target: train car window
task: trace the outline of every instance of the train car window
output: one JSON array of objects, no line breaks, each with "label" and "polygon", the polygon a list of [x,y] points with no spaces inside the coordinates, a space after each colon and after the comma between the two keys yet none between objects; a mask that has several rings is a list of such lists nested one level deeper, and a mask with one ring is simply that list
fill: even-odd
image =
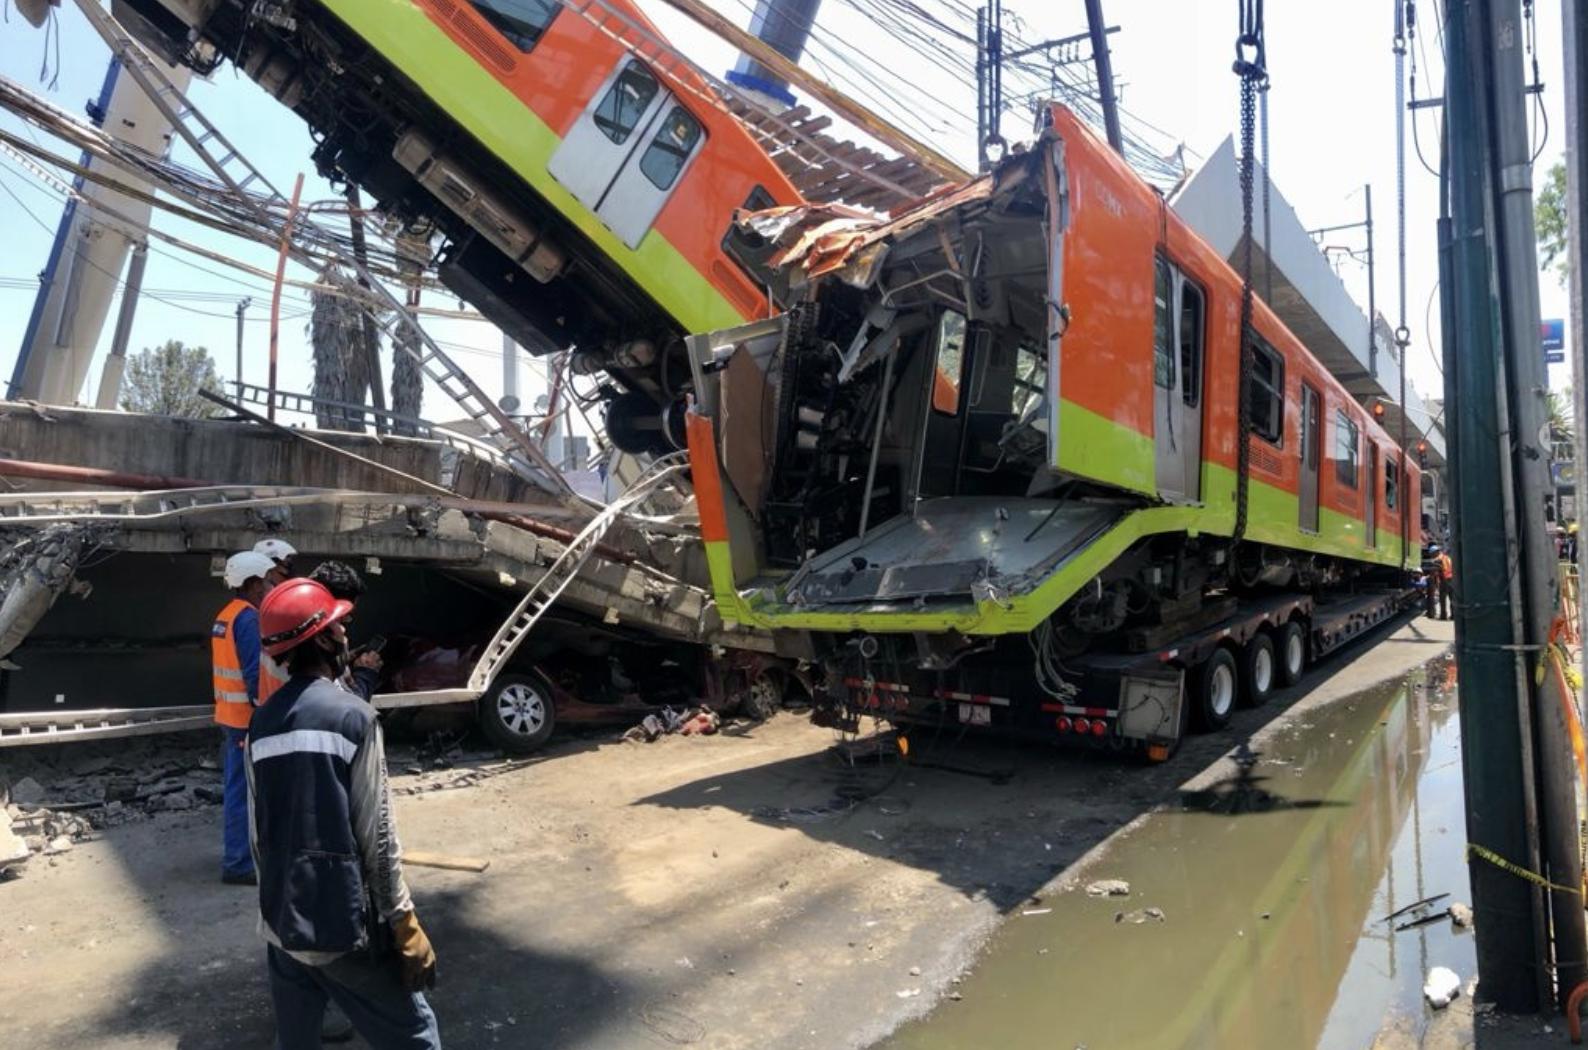
[{"label": "train car window", "polygon": [[1274,445],[1281,445],[1283,430],[1284,378],[1284,360],[1277,352],[1260,342],[1253,346],[1253,370],[1250,388],[1250,414],[1252,431]]},{"label": "train car window", "polygon": [[958,414],[964,357],[964,345],[966,330],[966,320],[959,312],[945,311],[941,314],[937,332],[932,397],[932,408],[939,413],[952,416]]},{"label": "train car window", "polygon": [[1385,502],[1388,509],[1397,509],[1400,469],[1398,460],[1386,455],[1385,460]]},{"label": "train car window", "polygon": [[682,106],[674,105],[641,158],[640,170],[657,189],[666,190],[673,185],[701,138],[702,128],[698,120]]},{"label": "train car window", "polygon": [[562,7],[556,0],[471,0],[472,6],[506,39],[524,53],[529,53],[549,26]]},{"label": "train car window", "polygon": [[612,142],[620,145],[627,141],[659,90],[659,85],[654,76],[639,63],[631,61],[617,78],[592,115],[593,121]]},{"label": "train car window", "polygon": [[1199,405],[1202,382],[1203,341],[1204,333],[1204,301],[1202,292],[1198,287],[1182,277],[1181,284],[1181,306],[1179,320],[1180,369],[1182,398],[1185,405],[1194,408]]},{"label": "train car window", "polygon": [[1175,377],[1172,287],[1172,276],[1169,264],[1161,255],[1155,258],[1154,318],[1154,379],[1157,386],[1166,389],[1173,389]]},{"label": "train car window", "polygon": [[1355,423],[1342,411],[1337,411],[1335,430],[1335,454],[1336,474],[1338,483],[1354,489],[1358,484],[1359,432]]},{"label": "train car window", "polygon": [[[756,234],[738,228],[731,217],[721,243],[721,249],[745,274],[759,285],[762,279],[756,274],[774,252],[776,246]],[[766,188],[757,184],[752,190],[740,210],[744,212],[755,212],[776,206],[776,200]]]}]

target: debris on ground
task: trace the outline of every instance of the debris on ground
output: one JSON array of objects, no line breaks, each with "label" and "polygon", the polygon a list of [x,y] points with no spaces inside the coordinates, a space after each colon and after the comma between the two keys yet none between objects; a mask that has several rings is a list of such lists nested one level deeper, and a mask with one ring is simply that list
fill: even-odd
[{"label": "debris on ground", "polygon": [[1423,990],[1424,995],[1430,1005],[1436,1009],[1442,1009],[1450,1004],[1460,993],[1460,979],[1452,970],[1441,966],[1429,971]]},{"label": "debris on ground", "polygon": [[1166,920],[1165,913],[1158,907],[1147,907],[1129,912],[1117,912],[1115,918],[1115,924],[1126,923],[1141,925],[1151,921],[1162,922]]},{"label": "debris on ground", "polygon": [[1087,884],[1085,888],[1086,895],[1094,897],[1125,896],[1130,895],[1130,885],[1127,881],[1119,879],[1101,879]]},{"label": "debris on ground", "polygon": [[680,711],[666,705],[657,711],[646,715],[637,726],[632,727],[623,734],[623,740],[633,742],[652,742],[664,736],[676,734],[687,736],[716,734],[721,726],[720,716],[706,707],[690,708]]},{"label": "debris on ground", "polygon": [[1458,902],[1450,905],[1448,909],[1448,915],[1453,925],[1458,928],[1470,928],[1474,921],[1474,915],[1471,907],[1463,903]]},{"label": "debris on ground", "polygon": [[100,830],[148,818],[154,814],[219,804],[222,796],[219,766],[212,758],[213,744],[210,739],[186,735],[176,737],[27,748],[7,754],[6,771],[15,778],[7,788],[0,780],[0,799],[6,803],[0,810],[0,872],[16,877],[27,858],[35,854],[54,857],[69,852],[78,843],[94,838]]}]

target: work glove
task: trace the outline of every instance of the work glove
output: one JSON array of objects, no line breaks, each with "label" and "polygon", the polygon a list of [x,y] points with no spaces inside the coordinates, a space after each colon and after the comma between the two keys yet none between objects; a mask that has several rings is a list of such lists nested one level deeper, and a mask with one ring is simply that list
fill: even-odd
[{"label": "work glove", "polygon": [[431,944],[412,909],[398,913],[390,922],[400,960],[404,986],[410,991],[416,992],[435,986],[436,956]]}]

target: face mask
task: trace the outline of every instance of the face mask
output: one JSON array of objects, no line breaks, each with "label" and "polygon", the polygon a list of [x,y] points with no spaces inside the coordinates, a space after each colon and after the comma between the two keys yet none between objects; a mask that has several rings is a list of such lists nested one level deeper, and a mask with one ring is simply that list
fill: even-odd
[{"label": "face mask", "polygon": [[350,650],[345,636],[340,640],[333,639],[327,635],[322,635],[316,640],[324,643],[320,646],[333,665],[333,678],[339,678],[343,676],[351,662]]}]

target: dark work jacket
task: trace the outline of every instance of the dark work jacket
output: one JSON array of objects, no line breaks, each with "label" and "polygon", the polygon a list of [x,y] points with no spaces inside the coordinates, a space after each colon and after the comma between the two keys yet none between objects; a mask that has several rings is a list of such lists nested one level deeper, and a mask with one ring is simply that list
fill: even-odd
[{"label": "dark work jacket", "polygon": [[353,822],[353,766],[362,748],[380,748],[373,709],[327,679],[293,677],[255,712],[249,730],[248,752],[262,921],[279,946],[289,951],[345,952],[366,946],[368,922],[364,874]]}]

